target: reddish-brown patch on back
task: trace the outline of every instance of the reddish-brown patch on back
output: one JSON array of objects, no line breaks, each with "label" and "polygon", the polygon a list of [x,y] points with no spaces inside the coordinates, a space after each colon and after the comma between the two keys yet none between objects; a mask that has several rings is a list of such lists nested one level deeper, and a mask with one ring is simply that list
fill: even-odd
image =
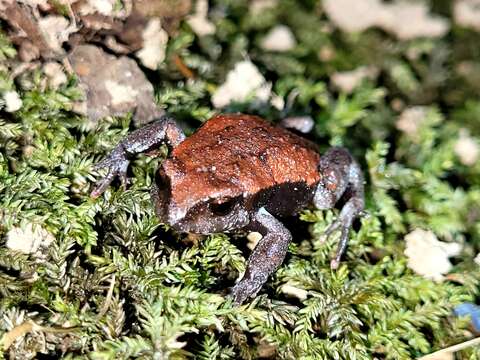
[{"label": "reddish-brown patch on back", "polygon": [[169,159],[164,162],[165,172],[172,180],[172,200],[180,206],[194,203],[211,198],[217,198],[254,194],[263,189],[288,182],[304,182],[308,185],[312,185],[320,179],[317,168],[320,157],[312,143],[282,128],[273,126],[259,117],[240,114],[226,114],[216,116],[209,120],[196,132],[173,150]]}]

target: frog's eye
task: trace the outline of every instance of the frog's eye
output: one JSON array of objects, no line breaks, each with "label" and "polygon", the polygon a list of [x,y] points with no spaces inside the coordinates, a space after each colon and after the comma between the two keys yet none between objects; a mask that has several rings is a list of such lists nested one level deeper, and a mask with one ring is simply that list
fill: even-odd
[{"label": "frog's eye", "polygon": [[217,201],[209,203],[209,209],[211,213],[217,216],[223,216],[228,214],[232,211],[236,204],[238,200],[238,198],[228,198],[224,199],[220,200],[222,201]]}]

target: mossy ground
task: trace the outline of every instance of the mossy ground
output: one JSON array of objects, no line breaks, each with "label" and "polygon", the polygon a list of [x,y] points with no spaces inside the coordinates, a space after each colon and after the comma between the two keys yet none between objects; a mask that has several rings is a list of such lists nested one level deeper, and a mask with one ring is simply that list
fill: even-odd
[{"label": "mossy ground", "polygon": [[[454,148],[464,130],[478,143],[480,135],[480,79],[467,72],[479,66],[478,33],[454,26],[444,38],[401,41],[375,28],[353,36],[334,29],[317,1],[294,2],[286,0],[262,15],[250,15],[246,1],[220,1],[212,3],[212,20],[216,26],[216,34],[198,39],[184,23],[177,37],[170,40],[166,63],[155,73],[149,73],[156,89],[158,103],[192,131],[215,112],[209,98],[235,63],[249,57],[273,85],[273,90],[285,100],[294,89],[298,95],[283,114],[272,106],[249,103],[231,105],[225,111],[244,111],[276,121],[282,116],[311,115],[316,123],[314,138],[324,150],[331,145],[346,145],[361,163],[366,175],[367,215],[355,224],[348,250],[339,271],[331,271],[328,265],[335,248],[335,236],[323,245],[320,235],[339,211],[307,212],[289,225],[295,237],[286,260],[253,302],[234,308],[225,296],[244,267],[247,254],[244,238],[217,234],[198,241],[171,231],[155,217],[148,193],[154,170],[160,160],[141,155],[131,164],[129,189],[124,192],[116,183],[99,199],[88,197],[97,174],[92,168],[131,128],[130,118],[105,119],[93,130],[86,119],[71,112],[72,102],[79,98],[74,79],[56,91],[41,88],[42,73],[32,74],[29,86],[11,80],[8,71],[0,74],[0,90],[18,90],[23,106],[15,113],[0,113],[0,337],[4,343],[16,339],[0,358],[140,359],[251,359],[258,358],[307,359],[411,359],[471,338],[466,321],[453,317],[452,308],[463,301],[476,301],[480,276],[473,259],[480,249],[480,161],[464,166]],[[464,251],[452,260],[455,266],[445,281],[437,283],[412,273],[403,254],[405,234],[416,228],[432,230],[441,240],[461,243]],[[38,223],[56,238],[41,254],[27,255],[9,250],[5,245],[10,229]],[[329,83],[332,74],[364,65],[375,65],[381,74],[376,80],[364,82],[350,94],[338,93]],[[280,22],[290,27],[299,44],[284,54],[264,51],[257,45],[265,31]],[[421,105],[426,113],[412,137],[394,127],[401,109]],[[196,76],[195,80],[185,81],[171,60],[174,53],[179,55]],[[432,10],[451,18],[450,1],[435,1]],[[301,299],[280,291],[285,284],[307,291]],[[471,348],[456,354],[458,359],[479,359],[479,350]],[[0,38],[0,57],[15,54],[5,38]]]}]

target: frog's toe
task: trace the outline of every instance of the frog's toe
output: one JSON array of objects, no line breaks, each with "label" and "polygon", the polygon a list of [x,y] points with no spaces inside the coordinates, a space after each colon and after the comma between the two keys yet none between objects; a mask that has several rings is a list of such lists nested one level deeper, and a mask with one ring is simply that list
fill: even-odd
[{"label": "frog's toe", "polygon": [[92,198],[96,198],[102,194],[108,187],[115,177],[119,177],[123,188],[126,188],[128,182],[127,175],[127,170],[129,162],[127,159],[118,159],[112,160],[110,157],[97,164],[94,168],[108,168],[108,172],[106,176],[98,181],[97,182],[94,189],[90,195]]},{"label": "frog's toe", "polygon": [[339,218],[331,224],[325,231],[322,236],[324,242],[334,232],[338,230],[341,232],[337,251],[334,258],[331,261],[330,266],[332,270],[338,269],[342,255],[345,253],[347,246],[349,238],[349,231],[351,227],[350,223],[341,218]]},{"label": "frog's toe", "polygon": [[232,288],[230,296],[232,297],[234,305],[236,306],[240,305],[249,298],[255,296],[262,287],[262,283],[259,283],[247,280],[243,280],[238,283]]}]

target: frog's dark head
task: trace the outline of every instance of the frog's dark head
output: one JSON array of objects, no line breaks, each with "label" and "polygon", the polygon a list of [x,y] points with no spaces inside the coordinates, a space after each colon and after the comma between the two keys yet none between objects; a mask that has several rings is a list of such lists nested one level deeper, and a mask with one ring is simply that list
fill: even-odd
[{"label": "frog's dark head", "polygon": [[237,229],[247,225],[249,221],[249,215],[245,205],[245,198],[241,192],[236,191],[235,187],[213,181],[207,172],[189,172],[182,168],[182,163],[168,158],[157,171],[152,189],[152,194],[157,214],[162,221],[178,231],[202,234],[207,234]]}]

